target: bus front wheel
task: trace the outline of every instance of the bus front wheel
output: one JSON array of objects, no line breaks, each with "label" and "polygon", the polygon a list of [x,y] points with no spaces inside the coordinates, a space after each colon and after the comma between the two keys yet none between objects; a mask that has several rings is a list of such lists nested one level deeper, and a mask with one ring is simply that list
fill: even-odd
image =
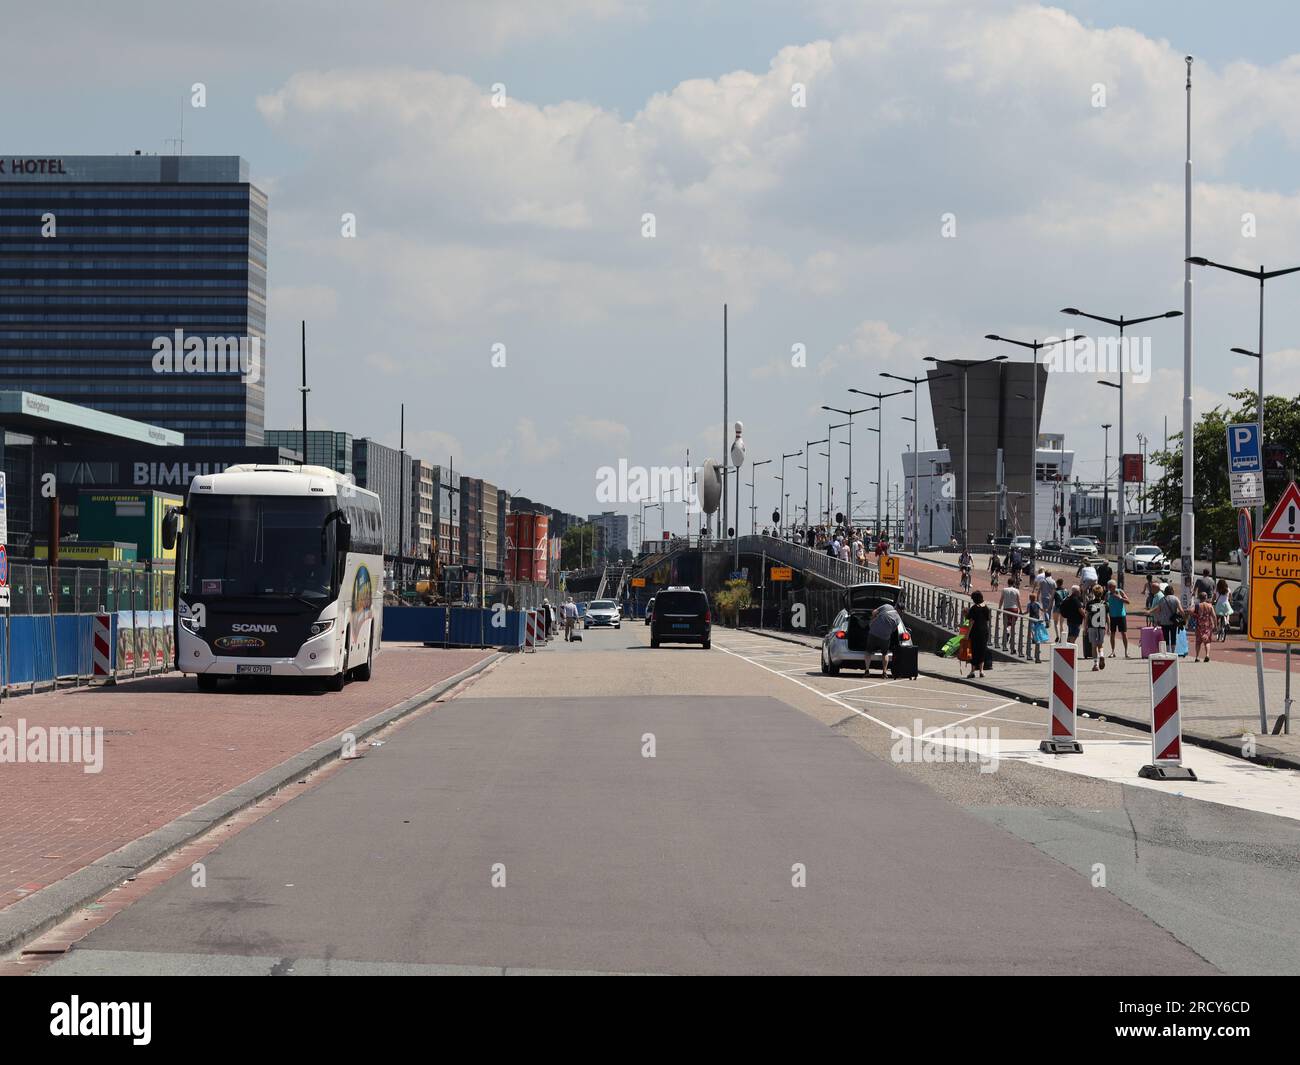
[{"label": "bus front wheel", "polygon": [[370,631],[367,659],[363,665],[356,667],[353,671],[353,675],[354,679],[362,682],[370,681],[372,674],[373,646],[373,625]]}]

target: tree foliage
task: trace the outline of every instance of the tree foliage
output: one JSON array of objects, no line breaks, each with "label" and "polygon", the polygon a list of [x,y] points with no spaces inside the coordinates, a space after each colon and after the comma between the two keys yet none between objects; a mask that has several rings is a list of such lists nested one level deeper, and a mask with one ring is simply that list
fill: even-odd
[{"label": "tree foliage", "polygon": [[[1232,507],[1227,462],[1226,428],[1234,423],[1254,422],[1257,418],[1256,393],[1250,390],[1229,393],[1237,408],[1227,405],[1204,412],[1194,428],[1193,485],[1197,550],[1212,540],[1216,557],[1222,558],[1237,545],[1237,511]],[[1176,447],[1153,453],[1152,460],[1166,471],[1148,492],[1149,507],[1161,513],[1153,539],[1174,554],[1178,551],[1183,500],[1182,461],[1182,433],[1171,438]],[[1300,439],[1300,397],[1266,396],[1264,411],[1265,443],[1286,445],[1288,464],[1293,463],[1291,443]],[[1265,478],[1266,511],[1277,502],[1289,478],[1285,473]]]},{"label": "tree foliage", "polygon": [[722,589],[715,594],[715,602],[723,623],[737,624],[740,611],[752,606],[752,588],[745,578],[729,579]]}]

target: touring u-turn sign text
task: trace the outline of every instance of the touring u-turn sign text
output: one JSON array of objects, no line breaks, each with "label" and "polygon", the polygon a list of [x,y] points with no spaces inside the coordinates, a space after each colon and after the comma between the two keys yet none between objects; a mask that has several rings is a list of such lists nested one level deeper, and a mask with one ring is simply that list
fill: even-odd
[{"label": "touring u-turn sign text", "polygon": [[1249,638],[1255,642],[1300,643],[1300,545],[1256,541],[1251,552],[1251,579],[1249,601]]}]

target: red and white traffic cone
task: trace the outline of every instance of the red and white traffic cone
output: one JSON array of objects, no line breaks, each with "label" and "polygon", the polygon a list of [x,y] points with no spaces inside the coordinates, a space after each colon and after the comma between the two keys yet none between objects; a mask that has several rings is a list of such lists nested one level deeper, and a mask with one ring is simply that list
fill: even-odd
[{"label": "red and white traffic cone", "polygon": [[1198,780],[1193,771],[1181,765],[1181,719],[1178,680],[1178,656],[1174,654],[1153,654],[1149,658],[1152,724],[1152,763],[1141,768],[1138,775],[1142,778],[1160,780]]},{"label": "red and white traffic cone", "polygon": [[1082,753],[1082,747],[1077,738],[1077,649],[1074,644],[1054,644],[1051,649],[1051,686],[1049,694],[1049,705],[1051,712],[1051,729],[1049,738],[1040,742],[1040,751],[1053,754]]}]

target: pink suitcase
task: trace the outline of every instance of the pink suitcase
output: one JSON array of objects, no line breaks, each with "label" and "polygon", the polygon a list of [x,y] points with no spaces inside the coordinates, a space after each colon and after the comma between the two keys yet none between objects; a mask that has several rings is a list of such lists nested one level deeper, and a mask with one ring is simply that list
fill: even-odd
[{"label": "pink suitcase", "polygon": [[1152,654],[1160,652],[1163,644],[1163,630],[1159,627],[1143,627],[1140,632],[1140,646],[1141,656],[1144,660]]}]

